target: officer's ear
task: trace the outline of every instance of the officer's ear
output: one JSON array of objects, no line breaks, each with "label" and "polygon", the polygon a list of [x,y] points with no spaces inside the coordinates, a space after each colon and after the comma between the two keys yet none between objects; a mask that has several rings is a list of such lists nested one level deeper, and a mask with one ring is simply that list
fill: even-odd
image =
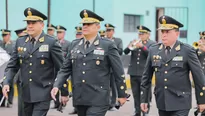
[{"label": "officer's ear", "polygon": [[97,30],[100,30],[101,27],[99,23],[96,24]]}]

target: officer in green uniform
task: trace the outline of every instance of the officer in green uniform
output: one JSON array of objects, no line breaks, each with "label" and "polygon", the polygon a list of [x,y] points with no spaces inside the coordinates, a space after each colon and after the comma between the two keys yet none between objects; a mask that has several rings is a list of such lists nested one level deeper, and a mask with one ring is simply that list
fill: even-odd
[{"label": "officer in green uniform", "polygon": [[56,28],[53,24],[47,24],[47,34],[51,36],[55,36],[55,32]]},{"label": "officer in green uniform", "polygon": [[[61,46],[63,58],[65,59],[66,55],[67,56],[69,48],[70,42],[64,39],[65,37],[66,28],[62,26],[59,25],[55,27],[54,25],[49,25],[51,26],[47,25],[49,26],[48,29],[51,29],[52,27],[52,34],[50,31],[50,35],[51,33],[53,37],[54,35],[53,31],[54,32],[55,32],[54,29],[56,29],[57,33],[57,37],[56,37]],[[68,92],[68,84],[66,80],[65,82],[61,88],[61,92],[56,95],[57,97],[57,99],[58,100],[54,101],[54,107],[52,108],[59,108],[61,103],[60,100],[67,101],[68,99],[68,97],[67,97],[69,93]],[[65,103],[64,106],[66,105]],[[56,74],[57,76],[57,73]]]},{"label": "officer in green uniform", "polygon": [[78,111],[78,116],[105,116],[106,113],[109,107],[110,77],[110,68],[112,68],[113,72],[116,82],[118,93],[118,101],[123,105],[126,101],[126,90],[125,77],[123,68],[121,60],[118,52],[115,43],[107,39],[102,39],[98,36],[98,32],[100,28],[100,21],[105,20],[99,16],[91,11],[85,9],[80,12],[80,17],[82,18],[82,22],[83,26],[82,26],[84,38],[80,39],[76,39],[71,43],[70,52],[67,57],[61,69],[58,74],[55,82],[54,87],[51,92],[51,96],[55,99],[55,95],[57,94],[58,90],[69,76],[71,75],[71,78],[73,86],[72,91],[73,89],[73,102],[76,107]]},{"label": "officer in green uniform", "polygon": [[[77,26],[75,27],[76,33],[76,39],[80,39],[84,37],[82,33],[82,27],[81,26]],[[75,108],[75,105],[73,111],[69,113],[70,115],[75,114],[77,114],[77,108]]]},{"label": "officer in green uniform", "polygon": [[189,72],[191,71],[193,78],[195,86],[195,91],[197,103],[199,108],[200,112],[204,111],[205,107],[205,79],[203,71],[196,53],[195,49],[187,44],[181,42],[176,39],[179,37],[180,31],[179,33],[179,28],[183,27],[183,24],[171,17],[163,15],[159,19],[160,26],[158,30],[161,31],[162,43],[157,44],[152,46],[150,49],[145,67],[142,78],[141,89],[141,107],[142,111],[147,112],[148,110],[149,92],[150,86],[151,88],[151,83],[153,72],[155,72],[156,81],[156,85],[154,91],[157,106],[159,114],[159,116],[188,116],[189,111],[191,108],[192,95],[191,91],[192,89],[190,81]]},{"label": "officer in green uniform", "polygon": [[[140,39],[131,41],[127,48],[125,48],[124,52],[125,54],[129,54],[131,51],[131,57],[129,66],[128,71],[129,76],[130,74],[131,80],[131,86],[133,94],[134,99],[134,103],[135,111],[134,116],[141,116],[140,101],[140,88],[141,80],[144,69],[144,68],[147,58],[150,46],[156,43],[152,40],[150,40],[150,34],[151,30],[148,28],[144,26],[140,25],[141,26],[137,26],[138,32],[138,36],[139,38]],[[144,113],[143,115],[145,115]]]},{"label": "officer in green uniform", "polygon": [[84,37],[82,33],[82,27],[81,26],[77,26],[75,27],[76,31],[76,39],[80,39]]},{"label": "officer in green uniform", "polygon": [[53,37],[48,35],[43,32],[44,25],[43,21],[47,19],[45,15],[39,11],[33,8],[29,7],[24,10],[24,14],[26,18],[25,20],[27,23],[27,31],[28,35],[23,36],[17,39],[11,58],[6,68],[5,73],[3,84],[3,92],[5,97],[8,98],[7,93],[10,89],[11,82],[13,78],[20,68],[21,82],[22,94],[23,94],[22,98],[24,103],[24,111],[26,116],[46,116],[50,106],[50,102],[51,98],[50,94],[55,78],[54,70],[57,72],[62,65],[63,60],[61,48],[57,40]]},{"label": "officer in green uniform", "polygon": [[[16,77],[16,81],[18,92],[18,116],[25,116],[24,111],[24,106],[22,100],[23,102],[22,95],[21,81],[22,81],[20,74],[20,69],[16,75],[15,74],[14,80]],[[15,30],[15,32],[18,37],[19,38],[23,36],[27,35],[26,30],[26,28],[23,28]]]},{"label": "officer in green uniform", "polygon": [[[10,55],[11,55],[13,51],[13,45],[14,47],[13,43],[14,44],[12,40],[11,42],[11,30],[6,29],[2,29],[1,28],[3,41],[1,46],[5,51],[6,49],[6,52]],[[14,93],[13,82],[10,87],[10,92],[8,94],[9,98],[8,96],[8,102],[4,102],[7,103],[2,105],[7,105],[5,106],[10,107],[13,103],[13,99]]]},{"label": "officer in green uniform", "polygon": [[[114,32],[115,26],[114,26],[111,24],[108,23],[104,25],[106,29],[106,36],[107,34],[106,38],[107,38],[114,42],[117,47],[118,51],[118,52],[121,56],[123,52],[123,44],[121,39],[119,38],[114,37]],[[111,101],[109,110],[113,111],[115,110],[114,106],[115,108],[117,95],[117,90],[115,82],[115,77],[113,77],[113,74],[111,69],[111,81],[110,79],[111,83],[110,82],[111,86],[111,92],[112,92],[110,101]]]}]

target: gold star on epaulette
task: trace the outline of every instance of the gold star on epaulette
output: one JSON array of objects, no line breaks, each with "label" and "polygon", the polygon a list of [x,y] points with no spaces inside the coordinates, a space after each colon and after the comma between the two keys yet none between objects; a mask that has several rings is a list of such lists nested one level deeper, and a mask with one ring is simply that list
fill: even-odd
[{"label": "gold star on epaulette", "polygon": [[28,38],[25,40],[26,44],[29,40],[29,37],[26,37]]},{"label": "gold star on epaulette", "polygon": [[163,47],[162,43],[159,48],[160,51]]},{"label": "gold star on epaulette", "polygon": [[94,45],[99,45],[99,40],[98,40],[94,42]]},{"label": "gold star on epaulette", "polygon": [[82,39],[79,43],[79,45],[82,45],[83,41]]},{"label": "gold star on epaulette", "polygon": [[5,81],[6,77],[6,76],[4,76],[3,78]]},{"label": "gold star on epaulette", "polygon": [[174,49],[177,51],[181,50],[180,49],[180,44]]},{"label": "gold star on epaulette", "polygon": [[44,37],[41,37],[39,40],[39,42],[42,42],[40,43],[44,42]]}]

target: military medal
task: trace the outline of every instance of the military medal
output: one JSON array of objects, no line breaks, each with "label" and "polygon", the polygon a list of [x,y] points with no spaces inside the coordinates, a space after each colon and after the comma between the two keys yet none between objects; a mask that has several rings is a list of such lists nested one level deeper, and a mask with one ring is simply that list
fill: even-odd
[{"label": "military medal", "polygon": [[20,52],[21,48],[19,46],[18,48],[18,52]]},{"label": "military medal", "polygon": [[74,61],[75,60],[72,60],[72,64]]},{"label": "military medal", "polygon": [[44,64],[46,62],[43,60],[41,60],[41,64]]},{"label": "military medal", "polygon": [[99,65],[100,63],[99,59],[98,61],[97,59],[96,64]]},{"label": "military medal", "polygon": [[157,72],[157,70],[159,69],[155,68],[155,72]]},{"label": "military medal", "polygon": [[20,51],[23,52],[23,48],[22,46]]}]

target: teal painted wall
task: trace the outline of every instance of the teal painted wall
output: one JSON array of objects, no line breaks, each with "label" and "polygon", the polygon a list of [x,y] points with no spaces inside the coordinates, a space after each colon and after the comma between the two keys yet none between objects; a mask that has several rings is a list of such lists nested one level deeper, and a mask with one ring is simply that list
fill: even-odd
[{"label": "teal painted wall", "polygon": [[[25,27],[26,26],[26,22],[22,21],[25,19],[24,12],[24,10],[28,7],[32,7],[37,9],[43,13],[47,15],[47,0],[8,0],[8,29],[12,30],[11,37],[14,41],[17,37],[14,31],[14,30]],[[0,29],[2,28],[6,28],[6,20],[4,20],[5,19],[6,19],[5,15],[5,11],[4,9],[3,12],[4,15],[1,15],[0,25]],[[5,10],[5,0],[0,0],[0,15],[2,12],[2,6]],[[45,24],[47,23],[46,21]],[[3,6],[2,4],[3,2]],[[3,21],[1,20],[3,19]]]},{"label": "teal painted wall", "polygon": [[[173,1],[167,0],[133,0],[95,0],[95,12],[101,16],[106,20],[100,24],[103,30],[105,23],[112,23],[117,27],[115,31],[115,36],[122,38],[124,43],[125,48],[129,42],[135,38],[138,38],[136,32],[124,32],[124,14],[131,14],[142,15],[143,17],[142,25],[144,25],[148,27],[152,30],[151,37],[154,41],[156,34],[156,8],[165,8],[165,10],[169,8],[178,7],[183,7],[188,8],[188,21],[183,18],[187,16],[178,16],[173,14],[174,18],[178,18],[186,23],[184,28],[188,28],[188,37],[186,42],[190,44],[193,42],[198,40],[199,36],[198,32],[205,30],[205,17],[204,13],[205,9],[204,4],[205,4],[205,0],[171,0]],[[71,40],[75,39],[75,31],[74,27],[78,25],[81,20],[79,14],[80,10],[87,9],[93,10],[93,0],[51,0],[51,23],[55,25],[64,25],[67,29],[66,39],[71,41]],[[9,27],[12,31],[23,27],[27,24],[22,20],[25,18],[23,13],[24,9],[30,6],[35,8],[47,15],[47,0],[8,0],[9,10]],[[5,0],[0,0],[0,12],[1,16],[0,21],[0,29],[6,27],[5,14]],[[14,31],[12,34],[12,39],[16,38]],[[181,10],[177,12],[182,12]],[[148,15],[145,14],[148,12]],[[47,24],[47,22],[44,23]]]},{"label": "teal painted wall", "polygon": [[0,20],[0,29],[5,28],[6,28],[6,17],[5,14],[6,16],[5,10],[6,12],[5,4],[5,0],[0,0],[0,15],[1,13]]},{"label": "teal painted wall", "polygon": [[[66,27],[67,29],[66,35],[66,39],[71,41],[71,40],[75,39],[75,31],[74,27],[77,26],[81,26],[81,24],[79,24],[81,21],[81,19],[79,15],[80,11],[84,9],[88,9],[92,11],[93,11],[93,0],[86,0],[86,2],[82,0],[61,0],[61,2],[60,2],[57,0],[52,0],[51,5],[51,23],[55,25],[61,25]],[[113,22],[113,18],[112,7],[113,5],[111,0],[106,0],[100,1],[102,0],[96,0],[95,3],[95,11],[98,15],[102,16],[105,20],[101,25],[102,29],[105,29],[103,24],[106,22]]]}]

